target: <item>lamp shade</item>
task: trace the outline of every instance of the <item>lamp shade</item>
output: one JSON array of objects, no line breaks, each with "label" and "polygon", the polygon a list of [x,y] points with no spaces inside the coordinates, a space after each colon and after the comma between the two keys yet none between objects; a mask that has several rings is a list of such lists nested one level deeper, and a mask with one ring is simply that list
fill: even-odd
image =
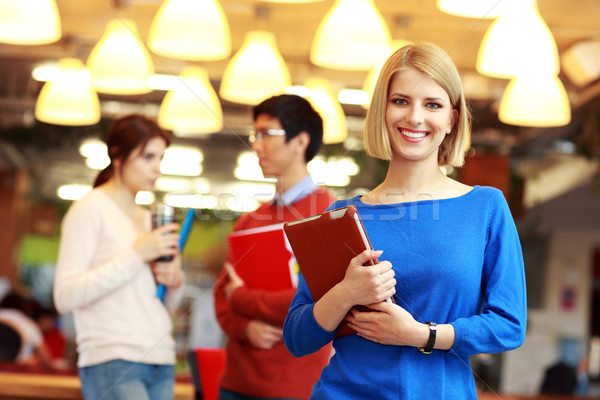
[{"label": "lamp shade", "polygon": [[276,3],[282,3],[286,4],[299,3],[311,3],[323,1],[324,0],[261,0],[265,2]]},{"label": "lamp shade", "polygon": [[134,21],[123,19],[114,19],[109,21],[104,34],[92,50],[86,62],[92,76],[92,84],[97,91],[101,93],[124,95],[142,94],[152,91],[148,85],[148,78],[155,72],[150,55],[144,45],[139,39],[137,27]]},{"label": "lamp shade", "polygon": [[497,18],[501,13],[501,7],[506,3],[510,1],[520,1],[518,0],[501,0],[503,1],[495,0],[437,0],[437,5],[438,9],[448,14],[462,17],[475,18]]},{"label": "lamp shade", "polygon": [[311,47],[310,60],[315,64],[322,67],[346,70],[368,70],[389,54],[391,36],[383,17],[376,8],[372,0],[337,0],[325,16],[318,27]]},{"label": "lamp shade", "polygon": [[566,90],[557,76],[549,74],[530,74],[517,77],[509,82],[501,99],[498,116],[501,122],[514,125],[533,127],[545,127],[562,126],[568,124],[571,119],[571,110]]},{"label": "lamp shade", "polygon": [[347,138],[348,133],[345,115],[341,106],[333,92],[328,81],[322,78],[312,77],[304,81],[304,85],[308,90],[308,98],[323,119],[323,144],[330,144],[343,142]]},{"label": "lamp shade", "polygon": [[217,0],[165,0],[154,17],[149,33],[148,42],[149,48],[157,54],[168,57],[194,61],[211,61],[226,58],[231,54],[231,35],[229,25],[224,12]]},{"label": "lamp shade", "polygon": [[168,92],[163,100],[159,111],[158,122],[161,127],[174,131],[179,136],[188,137],[217,132],[223,128],[223,113],[218,97],[209,80],[207,72],[204,68],[193,66],[188,66],[183,69],[176,89]]},{"label": "lamp shade", "polygon": [[234,102],[253,105],[257,104],[266,97],[283,92],[285,88],[291,84],[290,74],[284,61],[276,46],[275,37],[272,33],[265,31],[250,31],[246,36],[241,48],[232,58],[225,69],[219,91],[220,96],[226,100]]},{"label": "lamp shade", "polygon": [[55,0],[4,0],[0,2],[0,43],[4,43],[18,45],[42,45],[55,42],[61,38],[61,22],[57,6]]},{"label": "lamp shade", "polygon": [[40,121],[53,124],[70,126],[91,125],[99,122],[101,117],[100,105],[97,93],[91,87],[89,71],[85,69],[82,61],[74,58],[64,58],[59,61],[59,73],[56,80],[47,82],[43,86],[37,99],[35,107],[35,117]]},{"label": "lamp shade", "polygon": [[572,82],[579,87],[583,87],[592,82],[600,77],[600,39],[577,42],[561,55],[561,63],[563,71]]},{"label": "lamp shade", "polygon": [[476,66],[478,72],[484,75],[500,78],[512,78],[523,72],[535,71],[541,73],[558,74],[560,66],[557,47],[551,32],[539,13],[535,0],[522,0],[512,3],[513,7],[505,8],[501,16],[492,23],[485,34],[479,49]]}]

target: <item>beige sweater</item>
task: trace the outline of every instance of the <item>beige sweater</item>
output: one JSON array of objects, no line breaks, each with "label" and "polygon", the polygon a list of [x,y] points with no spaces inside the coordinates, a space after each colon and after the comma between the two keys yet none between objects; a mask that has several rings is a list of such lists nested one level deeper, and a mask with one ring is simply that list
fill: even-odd
[{"label": "beige sweater", "polygon": [[[168,290],[164,305],[156,296],[157,287],[148,264],[142,261],[133,250],[133,245],[138,235],[133,223],[109,197],[100,190],[94,188],[86,196],[72,204],[63,221],[61,239],[54,288],[54,299],[57,310],[62,313],[73,312],[76,332],[77,349],[79,354],[78,366],[85,367],[116,359],[152,364],[175,364],[175,345],[171,334],[172,324],[169,312],[174,312],[180,302],[183,290]],[[150,228],[150,214],[146,227]]]}]

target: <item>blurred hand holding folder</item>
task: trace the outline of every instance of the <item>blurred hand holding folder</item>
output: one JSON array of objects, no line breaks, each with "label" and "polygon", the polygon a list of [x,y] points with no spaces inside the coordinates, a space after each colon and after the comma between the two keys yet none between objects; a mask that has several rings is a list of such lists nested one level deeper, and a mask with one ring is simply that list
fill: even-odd
[{"label": "blurred hand holding folder", "polygon": [[[317,301],[334,286],[344,279],[346,271],[351,259],[363,251],[372,248],[356,207],[352,205],[347,207],[328,211],[321,214],[284,224],[284,229],[302,273],[314,301]],[[357,333],[349,327],[344,319],[340,325],[336,335],[338,337]]]},{"label": "blurred hand holding folder", "polygon": [[228,236],[229,252],[231,256],[231,261],[237,273],[243,280],[246,287],[274,291],[296,288],[297,276],[294,270],[294,262],[291,249],[283,231],[283,223],[266,226],[233,232]]}]

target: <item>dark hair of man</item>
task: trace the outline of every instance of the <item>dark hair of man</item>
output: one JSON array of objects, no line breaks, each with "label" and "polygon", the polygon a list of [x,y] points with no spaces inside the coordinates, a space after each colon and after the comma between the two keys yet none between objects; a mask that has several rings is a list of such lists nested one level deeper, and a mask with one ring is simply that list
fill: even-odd
[{"label": "dark hair of man", "polygon": [[323,138],[323,120],[319,114],[306,99],[296,95],[286,94],[271,97],[258,104],[253,110],[253,118],[255,121],[260,114],[266,114],[279,120],[283,128],[286,132],[286,143],[301,132],[307,132],[310,137],[310,142],[305,152],[305,161],[308,162],[317,154],[322,144]]},{"label": "dark hair of man", "polygon": [[11,292],[3,298],[0,302],[0,308],[9,309],[15,309],[20,311],[24,311],[25,307],[25,299],[20,295],[14,292]]},{"label": "dark hair of man", "polygon": [[109,131],[105,140],[111,162],[104,170],[99,173],[94,183],[94,188],[108,181],[114,175],[114,169],[113,164],[115,160],[120,160],[122,166],[136,148],[141,145],[145,147],[149,140],[158,137],[162,138],[165,142],[167,146],[171,143],[171,135],[158,126],[156,122],[145,116],[138,114],[130,114],[115,121]]}]

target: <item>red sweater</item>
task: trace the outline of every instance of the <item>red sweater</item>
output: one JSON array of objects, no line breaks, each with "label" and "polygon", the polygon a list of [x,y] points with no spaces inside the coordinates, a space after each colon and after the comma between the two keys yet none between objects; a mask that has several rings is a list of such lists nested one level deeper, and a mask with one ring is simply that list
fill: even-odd
[{"label": "red sweater", "polygon": [[[251,345],[244,334],[249,320],[258,319],[282,327],[296,289],[273,292],[243,287],[236,289],[230,301],[225,297],[224,286],[229,280],[223,271],[215,288],[215,308],[218,321],[228,338],[226,349],[227,356],[225,372],[221,381],[221,386],[232,391],[259,397],[278,397],[308,399],[313,385],[319,378],[321,371],[328,362],[331,352],[331,345],[326,346],[317,352],[297,359],[289,353],[283,342],[268,350],[259,349]],[[326,189],[318,188],[309,195],[288,206],[275,206],[270,202],[264,204],[255,211],[242,216],[234,225],[234,231],[242,230],[296,220],[323,212],[335,199]]]}]

